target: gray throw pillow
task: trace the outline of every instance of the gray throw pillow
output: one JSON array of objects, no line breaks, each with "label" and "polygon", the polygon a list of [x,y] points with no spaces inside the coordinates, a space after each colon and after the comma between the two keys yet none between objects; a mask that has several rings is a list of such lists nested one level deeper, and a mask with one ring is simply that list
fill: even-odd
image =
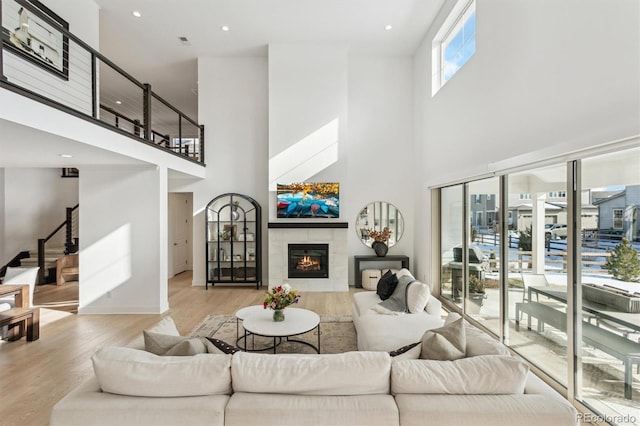
[{"label": "gray throw pillow", "polygon": [[464,323],[462,317],[452,323],[437,329],[427,330],[423,336],[420,359],[442,360],[454,360],[464,358],[466,354],[466,336]]},{"label": "gray throw pillow", "polygon": [[144,331],[143,333],[145,344],[145,350],[156,355],[165,356],[189,356],[201,353],[208,353],[207,347],[203,342],[201,338],[191,338],[180,336],[169,335]]},{"label": "gray throw pillow", "polygon": [[410,276],[402,276],[398,279],[398,283],[395,288],[392,295],[388,299],[383,301],[378,305],[391,311],[400,312],[408,312],[407,301],[407,287],[416,280]]}]

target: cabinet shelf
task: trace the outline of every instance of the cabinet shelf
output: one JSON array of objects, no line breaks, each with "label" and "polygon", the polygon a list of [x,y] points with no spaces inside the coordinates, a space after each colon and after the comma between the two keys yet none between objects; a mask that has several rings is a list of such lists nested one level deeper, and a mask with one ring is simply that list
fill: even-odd
[{"label": "cabinet shelf", "polygon": [[207,278],[205,288],[210,284],[221,283],[229,284],[236,283],[255,283],[258,290],[262,285],[261,228],[261,207],[256,201],[245,195],[233,193],[227,193],[214,198],[208,203],[206,211],[206,272]]}]

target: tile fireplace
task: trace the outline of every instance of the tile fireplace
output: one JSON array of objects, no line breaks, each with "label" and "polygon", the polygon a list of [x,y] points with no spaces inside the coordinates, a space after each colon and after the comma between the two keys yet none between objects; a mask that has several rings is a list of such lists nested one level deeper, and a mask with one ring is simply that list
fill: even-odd
[{"label": "tile fireplace", "polygon": [[268,243],[268,283],[270,287],[287,282],[293,287],[303,292],[314,291],[348,291],[348,277],[347,224],[343,222],[302,223],[278,222],[269,222],[268,229],[269,236]]}]

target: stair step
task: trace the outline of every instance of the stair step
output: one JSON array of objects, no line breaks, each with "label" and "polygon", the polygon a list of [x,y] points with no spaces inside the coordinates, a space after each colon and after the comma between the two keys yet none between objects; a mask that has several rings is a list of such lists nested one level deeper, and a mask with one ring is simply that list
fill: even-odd
[{"label": "stair step", "polygon": [[[24,258],[20,260],[21,267],[22,266],[27,266],[31,267],[38,266],[38,259],[36,258]],[[55,267],[57,259],[58,258],[45,258],[45,267],[49,268],[50,267]]]}]

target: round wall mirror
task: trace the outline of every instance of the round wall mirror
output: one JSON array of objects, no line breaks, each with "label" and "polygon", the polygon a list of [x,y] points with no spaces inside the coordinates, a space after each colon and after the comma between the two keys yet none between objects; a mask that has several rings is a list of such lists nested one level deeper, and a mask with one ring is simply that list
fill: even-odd
[{"label": "round wall mirror", "polygon": [[404,229],[404,223],[402,214],[394,205],[383,201],[377,201],[367,204],[360,212],[356,220],[356,232],[362,243],[371,248],[374,239],[370,235],[370,231],[373,230],[380,232],[386,227],[392,232],[387,243],[388,247],[392,247],[401,239]]}]

